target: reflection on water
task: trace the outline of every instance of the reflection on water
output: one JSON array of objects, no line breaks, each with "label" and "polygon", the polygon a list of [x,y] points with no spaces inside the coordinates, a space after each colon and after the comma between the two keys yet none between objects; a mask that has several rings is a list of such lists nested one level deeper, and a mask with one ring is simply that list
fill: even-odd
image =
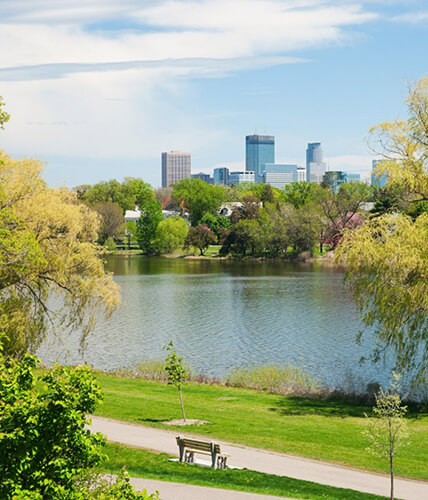
[{"label": "reflection on water", "polygon": [[234,366],[250,363],[292,363],[303,367],[314,376],[320,377],[330,385],[340,383],[345,373],[350,370],[366,382],[373,380],[384,382],[389,379],[389,370],[386,366],[359,365],[359,359],[373,349],[373,340],[366,334],[364,345],[356,345],[355,338],[361,328],[355,306],[343,287],[343,273],[317,264],[261,262],[233,262],[116,256],[109,258],[108,267],[121,287],[122,305],[110,319],[100,318],[83,355],[78,355],[78,337],[76,333],[63,339],[64,345],[51,336],[38,353],[47,362],[59,361],[73,364],[85,361],[97,368],[107,370],[122,367],[135,367],[143,358],[164,358],[162,347],[172,339],[179,351],[196,371],[221,377]]}]

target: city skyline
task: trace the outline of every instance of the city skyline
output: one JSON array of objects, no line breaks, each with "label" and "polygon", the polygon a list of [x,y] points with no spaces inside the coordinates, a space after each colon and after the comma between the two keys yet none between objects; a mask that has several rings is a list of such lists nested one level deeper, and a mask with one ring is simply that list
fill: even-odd
[{"label": "city skyline", "polygon": [[212,172],[213,168],[226,164],[232,170],[246,170],[242,136],[274,134],[277,143],[275,162],[305,165],[304,150],[308,142],[319,141],[325,146],[324,157],[329,169],[359,173],[368,178],[373,158],[366,143],[370,126],[407,115],[404,102],[409,83],[425,75],[421,63],[427,56],[428,1],[368,0],[345,1],[333,0],[237,0],[232,15],[229,3],[224,0],[135,1],[101,0],[88,6],[83,0],[50,2],[23,1],[0,3],[0,42],[5,49],[0,55],[0,93],[12,118],[0,135],[0,147],[15,158],[34,157],[46,162],[44,175],[50,185],[74,185],[127,176],[141,177],[155,186],[160,186],[159,152],[177,149],[191,152],[194,170]]}]

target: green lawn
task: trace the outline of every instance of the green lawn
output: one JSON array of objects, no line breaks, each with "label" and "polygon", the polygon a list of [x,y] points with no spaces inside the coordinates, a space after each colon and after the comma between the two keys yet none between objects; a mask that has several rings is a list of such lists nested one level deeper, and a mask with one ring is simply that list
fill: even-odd
[{"label": "green lawn", "polygon": [[[185,431],[197,434],[242,444],[351,465],[372,470],[387,472],[387,463],[366,451],[367,442],[361,433],[367,423],[363,412],[370,412],[371,408],[339,401],[314,400],[297,397],[283,396],[241,389],[210,385],[184,384],[183,395],[187,418],[207,420],[210,424],[198,427],[188,426]],[[177,392],[175,388],[162,383],[103,375],[97,375],[98,379],[105,393],[104,405],[97,410],[96,414],[103,416],[166,429],[163,421],[181,417]],[[428,448],[428,414],[412,413],[408,418],[411,435],[411,444],[397,453],[395,463],[395,471],[398,475],[424,479],[428,479],[428,469],[426,455]],[[167,427],[179,431],[184,429],[177,427]]]},{"label": "green lawn", "polygon": [[286,477],[283,477],[246,470],[215,470],[211,468],[178,463],[167,461],[170,457],[165,454],[161,454],[115,444],[108,444],[106,448],[108,459],[101,465],[104,471],[110,473],[118,473],[122,467],[126,466],[131,477],[139,477],[220,488],[296,498],[316,500],[347,500],[380,499],[384,497],[357,492],[352,490],[332,487]]}]

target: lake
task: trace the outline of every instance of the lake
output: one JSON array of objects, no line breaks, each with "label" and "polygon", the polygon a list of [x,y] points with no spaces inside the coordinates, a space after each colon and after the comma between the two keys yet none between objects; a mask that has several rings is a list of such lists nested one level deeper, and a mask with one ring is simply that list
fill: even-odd
[{"label": "lake", "polygon": [[356,344],[355,339],[362,326],[353,300],[344,288],[342,272],[317,263],[257,262],[173,259],[136,256],[111,256],[107,263],[121,289],[122,304],[109,320],[100,316],[83,355],[78,353],[78,331],[59,340],[51,334],[38,351],[38,355],[47,363],[57,361],[69,364],[86,362],[98,369],[109,370],[124,367],[135,367],[142,359],[165,358],[163,346],[173,339],[176,349],[197,372],[222,378],[232,367],[249,364],[293,364],[301,367],[330,386],[343,385],[351,377],[365,383],[372,381],[386,382],[390,377],[390,362],[374,366],[368,362],[360,366],[360,358],[369,354],[374,346],[374,336],[366,331],[361,345]]}]

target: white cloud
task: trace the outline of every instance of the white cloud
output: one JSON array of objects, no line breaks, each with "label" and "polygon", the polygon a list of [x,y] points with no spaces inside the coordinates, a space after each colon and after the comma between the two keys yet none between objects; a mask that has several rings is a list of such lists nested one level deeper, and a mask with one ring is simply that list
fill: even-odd
[{"label": "white cloud", "polygon": [[305,62],[294,56],[293,51],[336,44],[347,36],[348,29],[379,17],[361,3],[321,0],[204,0],[200,1],[82,0],[58,0],[54,2],[38,0],[1,0],[0,6],[0,74],[1,92],[13,117],[2,137],[3,147],[15,154],[88,156],[97,157],[116,156],[124,159],[146,155],[158,155],[160,151],[174,147],[196,150],[223,134],[207,121],[202,132],[197,123],[177,103],[181,94],[186,88],[186,79],[220,77],[234,72],[279,64]]},{"label": "white cloud", "polygon": [[400,15],[395,16],[390,19],[391,21],[399,23],[403,23],[416,24],[428,21],[428,11],[423,11],[425,12],[410,12],[404,13]]}]

